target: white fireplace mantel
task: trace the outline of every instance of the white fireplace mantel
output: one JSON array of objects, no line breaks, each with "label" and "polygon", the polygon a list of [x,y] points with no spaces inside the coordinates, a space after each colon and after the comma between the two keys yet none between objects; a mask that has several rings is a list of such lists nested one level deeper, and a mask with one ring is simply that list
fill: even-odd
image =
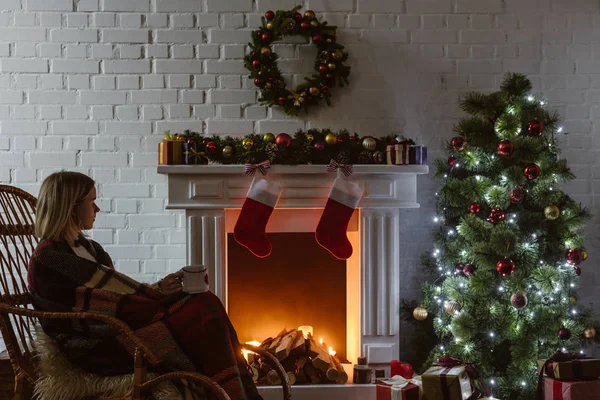
[{"label": "white fireplace mantel", "polygon": [[[396,166],[390,165],[355,165],[351,178],[366,191],[359,207],[358,219],[360,249],[358,249],[359,279],[356,290],[360,290],[360,304],[355,305],[360,316],[357,352],[368,357],[369,363],[383,366],[399,356],[399,302],[400,274],[403,264],[400,258],[400,232],[399,209],[404,208],[417,208],[417,175],[428,174],[429,166],[417,165]],[[192,264],[203,264],[208,267],[212,289],[227,307],[227,235],[235,221],[225,221],[238,216],[230,210],[241,208],[252,179],[244,174],[244,165],[222,165],[176,166],[158,166],[158,173],[168,175],[168,209],[185,210],[187,235],[187,263]],[[282,193],[277,205],[277,210],[290,215],[304,209],[303,219],[314,221],[320,212],[313,210],[324,207],[333,182],[338,174],[328,171],[325,165],[311,165],[291,166],[273,165],[266,178],[282,186]],[[284,219],[285,227],[293,224],[292,220]],[[282,225],[271,221],[269,225]]]}]

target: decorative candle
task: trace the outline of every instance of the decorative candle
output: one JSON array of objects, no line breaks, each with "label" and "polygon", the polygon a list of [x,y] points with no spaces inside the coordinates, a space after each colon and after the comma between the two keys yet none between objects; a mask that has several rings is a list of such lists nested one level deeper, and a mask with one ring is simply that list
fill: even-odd
[{"label": "decorative candle", "polygon": [[299,326],[298,329],[299,330],[303,333],[304,338],[307,339],[309,334],[312,336],[313,334],[313,327],[311,326]]},{"label": "decorative candle", "polygon": [[401,375],[401,361],[397,360],[393,360],[390,362],[391,372],[391,377],[399,375]]}]

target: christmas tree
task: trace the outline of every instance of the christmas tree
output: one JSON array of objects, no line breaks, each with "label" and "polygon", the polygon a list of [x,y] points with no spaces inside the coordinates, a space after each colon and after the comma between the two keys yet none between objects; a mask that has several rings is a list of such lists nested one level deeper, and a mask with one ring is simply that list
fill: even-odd
[{"label": "christmas tree", "polygon": [[521,74],[507,74],[500,91],[490,94],[468,93],[460,104],[467,114],[455,127],[456,136],[448,144],[449,159],[436,161],[437,177],[444,181],[439,193],[433,251],[423,256],[423,263],[433,277],[433,282],[424,285],[422,306],[415,309],[415,318],[424,319],[427,311],[433,318],[433,324],[439,342],[429,356],[428,364],[445,355],[476,364],[494,396],[503,399],[534,399],[537,382],[537,360],[550,357],[555,351],[580,352],[586,341],[595,337],[591,311],[578,304],[575,292],[579,276],[586,273],[581,264],[587,257],[581,231],[590,214],[560,189],[559,184],[574,178],[565,160],[559,158],[556,137],[561,131],[558,114],[546,111],[544,101],[532,94],[530,81]]}]

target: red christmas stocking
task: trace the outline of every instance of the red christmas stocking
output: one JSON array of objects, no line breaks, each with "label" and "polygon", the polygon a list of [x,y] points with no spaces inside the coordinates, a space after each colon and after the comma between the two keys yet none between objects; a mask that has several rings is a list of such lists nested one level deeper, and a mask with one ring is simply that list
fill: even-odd
[{"label": "red christmas stocking", "polygon": [[324,210],[316,230],[315,236],[318,243],[338,259],[345,260],[351,256],[353,251],[351,244],[347,238],[346,233],[351,216],[358,205],[363,195],[364,190],[352,183],[336,177]]},{"label": "red christmas stocking", "polygon": [[277,185],[259,177],[254,177],[233,232],[235,240],[259,258],[267,257],[272,252],[272,246],[266,235],[266,226],[281,193],[281,188]]}]

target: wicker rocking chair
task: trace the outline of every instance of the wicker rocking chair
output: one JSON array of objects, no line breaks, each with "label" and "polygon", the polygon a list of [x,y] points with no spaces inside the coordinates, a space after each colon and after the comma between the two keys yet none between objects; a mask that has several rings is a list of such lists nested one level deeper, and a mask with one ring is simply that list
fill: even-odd
[{"label": "wicker rocking chair", "polygon": [[[145,400],[158,385],[164,382],[180,379],[185,379],[201,386],[216,399],[229,400],[229,396],[218,384],[207,377],[195,372],[173,372],[150,378],[147,373],[147,365],[157,366],[161,361],[134,333],[124,322],[112,317],[95,313],[52,313],[35,311],[31,308],[32,300],[27,288],[27,265],[38,242],[34,230],[34,219],[36,198],[23,190],[7,185],[0,185],[0,332],[5,342],[15,376],[15,400],[28,400],[32,398],[36,382],[39,377],[37,352],[35,346],[35,335],[38,318],[59,319],[84,319],[101,321],[115,327],[134,344],[136,348],[134,359],[133,389],[126,397],[105,397],[96,394],[95,400]],[[282,383],[284,400],[291,400],[291,389],[284,369],[274,356],[262,349],[247,345],[242,345],[243,349],[257,353],[272,363]],[[89,396],[84,400],[92,400]]]}]

